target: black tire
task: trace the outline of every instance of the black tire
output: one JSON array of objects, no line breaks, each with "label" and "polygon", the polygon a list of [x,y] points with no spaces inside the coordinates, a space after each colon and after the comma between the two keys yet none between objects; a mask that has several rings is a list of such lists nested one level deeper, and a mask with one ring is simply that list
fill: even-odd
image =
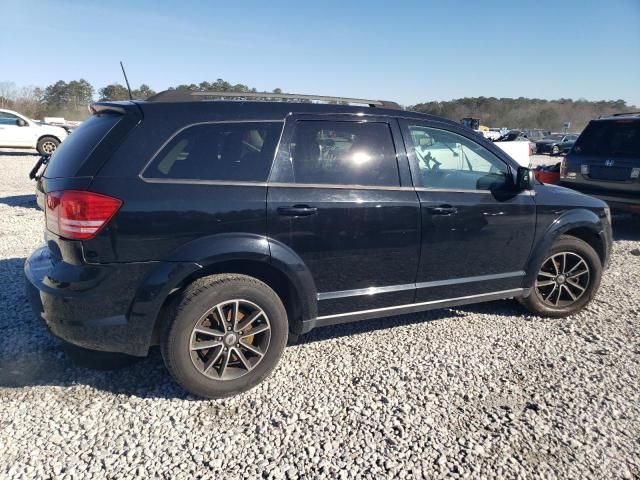
[{"label": "black tire", "polygon": [[[186,288],[174,304],[163,330],[161,341],[161,352],[167,368],[174,379],[186,390],[195,395],[208,398],[221,398],[231,396],[250,389],[264,380],[276,366],[287,343],[288,331],[288,321],[286,311],[278,295],[267,285],[252,277],[236,274],[220,274],[198,279]],[[242,366],[236,353],[246,341],[241,337],[237,337],[237,344],[227,344],[229,332],[225,331],[225,336],[210,337],[222,345],[206,349],[192,349],[197,334],[194,327],[205,328],[219,332],[221,328],[203,327],[202,321],[220,321],[213,308],[221,304],[226,308],[226,302],[238,299],[254,306],[263,313],[260,326],[266,324],[270,326],[266,347],[260,347],[264,355],[250,358],[249,363],[255,362],[251,370]],[[229,364],[204,367],[211,358],[219,358],[215,355],[227,356]],[[229,371],[229,366],[235,373],[247,370],[237,378],[212,378]],[[245,350],[242,356],[246,362],[245,353],[253,354]],[[217,348],[224,349],[224,353],[219,353]],[[230,367],[235,360],[236,367]],[[222,323],[228,321],[232,321],[225,318]],[[247,332],[252,327],[246,326]],[[240,309],[236,304],[236,312]]]},{"label": "black tire", "polygon": [[40,155],[50,155],[56,150],[60,143],[60,142],[57,138],[50,136],[46,136],[41,138],[40,138],[37,144],[37,150]]},{"label": "black tire", "polygon": [[560,148],[556,145],[555,144],[552,148],[551,153],[552,156],[556,156],[560,154]]},{"label": "black tire", "polygon": [[[543,277],[540,270],[554,255],[566,253],[574,260],[578,257],[588,266],[588,284],[581,284],[585,291],[574,301],[570,300],[570,304],[554,306],[548,303],[560,297],[553,297],[549,292],[548,287],[538,287],[538,281],[531,287],[531,292],[528,297],[519,299],[520,303],[532,312],[541,316],[559,318],[570,316],[578,312],[588,304],[596,294],[600,284],[602,272],[602,263],[596,251],[587,243],[580,239],[570,236],[560,236],[552,246],[539,268],[535,279],[541,279],[543,284],[548,275]],[[551,300],[545,301],[545,294],[551,295]],[[565,292],[568,288],[563,276],[563,281]],[[550,284],[550,288],[555,288],[554,284]],[[557,277],[552,281],[558,283]],[[561,295],[563,290],[559,288]],[[566,293],[565,298],[570,294]],[[574,293],[578,291],[574,289]]]}]

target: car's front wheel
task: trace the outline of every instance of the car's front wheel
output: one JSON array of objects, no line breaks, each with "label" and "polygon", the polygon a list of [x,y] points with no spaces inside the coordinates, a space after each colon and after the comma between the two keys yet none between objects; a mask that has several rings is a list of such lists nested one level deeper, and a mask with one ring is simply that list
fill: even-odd
[{"label": "car's front wheel", "polygon": [[49,136],[45,136],[40,139],[37,144],[37,149],[40,155],[49,155],[53,154],[58,147],[60,142],[57,138]]},{"label": "car's front wheel", "polygon": [[268,286],[255,278],[243,275],[230,274],[226,275],[214,275],[197,280],[187,287],[175,304],[168,323],[164,329],[161,348],[165,363],[172,376],[184,389],[196,395],[209,398],[220,398],[230,396],[250,389],[265,379],[277,364],[287,342],[288,332],[288,323],[286,311],[278,295]]},{"label": "car's front wheel", "polygon": [[559,146],[555,145],[552,148],[551,154],[555,156],[560,154],[560,150]]},{"label": "car's front wheel", "polygon": [[519,301],[532,312],[542,316],[555,317],[565,317],[576,313],[586,306],[593,298],[598,290],[602,273],[602,264],[598,255],[590,245],[582,240],[571,236],[561,236],[553,245],[539,268],[535,282],[528,297]]}]

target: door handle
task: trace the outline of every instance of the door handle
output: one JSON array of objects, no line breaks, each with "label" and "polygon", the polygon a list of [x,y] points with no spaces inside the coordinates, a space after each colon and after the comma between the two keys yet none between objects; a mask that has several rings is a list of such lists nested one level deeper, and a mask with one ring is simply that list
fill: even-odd
[{"label": "door handle", "polygon": [[313,215],[317,213],[317,208],[306,205],[293,205],[295,206],[279,207],[277,209],[278,214],[284,216],[308,216]]},{"label": "door handle", "polygon": [[429,210],[432,215],[444,215],[444,216],[456,214],[458,209],[448,204],[444,204],[437,207],[430,207]]}]

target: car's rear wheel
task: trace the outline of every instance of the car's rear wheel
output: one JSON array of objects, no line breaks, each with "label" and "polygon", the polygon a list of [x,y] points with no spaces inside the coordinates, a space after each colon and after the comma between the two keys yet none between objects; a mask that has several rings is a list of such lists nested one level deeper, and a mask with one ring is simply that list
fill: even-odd
[{"label": "car's rear wheel", "polygon": [[37,144],[37,151],[42,155],[49,155],[53,154],[58,147],[60,143],[58,139],[54,137],[49,136],[45,136],[40,139]]},{"label": "car's rear wheel", "polygon": [[522,304],[534,313],[544,316],[555,317],[565,317],[576,313],[586,306],[596,294],[601,280],[602,266],[599,256],[589,244],[575,237],[567,236],[561,236],[553,245],[539,268],[535,282],[528,297],[520,300]]},{"label": "car's rear wheel", "polygon": [[288,322],[285,308],[276,293],[264,283],[249,276],[230,274],[209,276],[196,281],[187,288],[175,304],[169,323],[165,326],[161,347],[166,366],[176,381],[186,390],[196,395],[209,398],[220,398],[230,396],[249,389],[261,382],[276,366],[287,342]]}]

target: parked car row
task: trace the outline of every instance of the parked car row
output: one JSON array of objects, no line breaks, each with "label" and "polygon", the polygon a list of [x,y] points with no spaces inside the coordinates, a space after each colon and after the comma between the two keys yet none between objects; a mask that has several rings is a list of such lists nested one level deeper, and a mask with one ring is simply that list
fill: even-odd
[{"label": "parked car row", "polygon": [[577,134],[551,134],[535,142],[536,144],[536,153],[541,154],[547,153],[553,155],[558,155],[566,153],[572,148],[579,135]]}]

